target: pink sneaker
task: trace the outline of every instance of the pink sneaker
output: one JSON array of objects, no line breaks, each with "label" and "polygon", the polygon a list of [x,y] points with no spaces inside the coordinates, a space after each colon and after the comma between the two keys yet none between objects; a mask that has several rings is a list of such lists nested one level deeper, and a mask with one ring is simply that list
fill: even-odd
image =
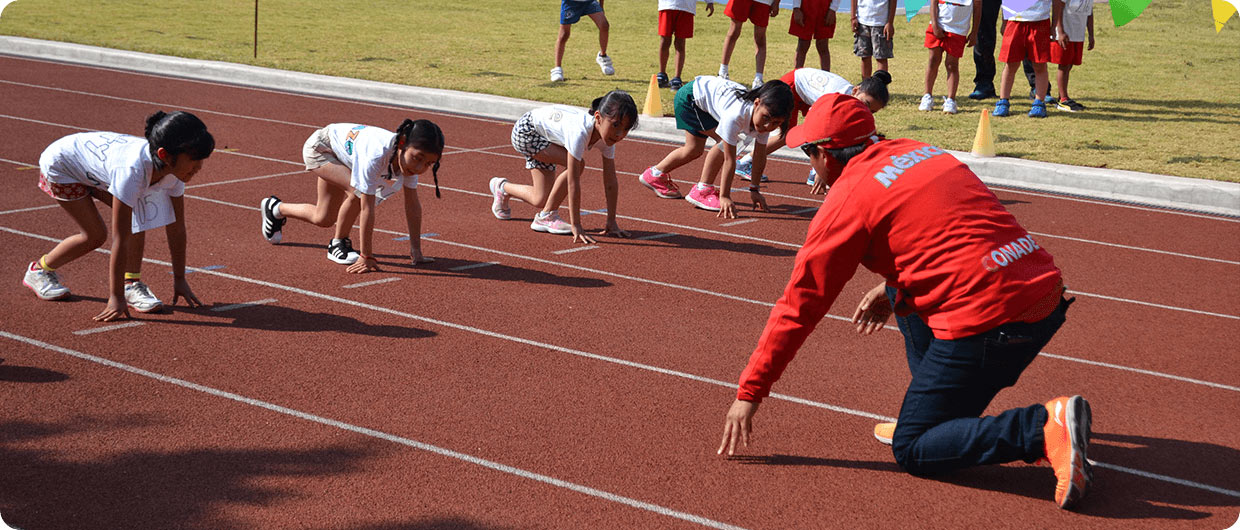
[{"label": "pink sneaker", "polygon": [[675,199],[682,197],[680,192],[668,174],[664,173],[661,177],[655,177],[652,172],[653,166],[643,172],[639,179],[642,184],[655,192],[658,197],[663,198]]},{"label": "pink sneaker", "polygon": [[536,214],[531,224],[531,229],[540,232],[562,235],[572,234],[571,225],[561,219],[557,212],[553,211],[545,215],[541,212]]},{"label": "pink sneaker", "polygon": [[699,208],[712,211],[720,211],[721,207],[717,188],[713,185],[705,188],[695,185],[685,199]]},{"label": "pink sneaker", "polygon": [[492,206],[493,215],[498,219],[503,220],[511,219],[511,211],[508,203],[509,195],[503,191],[503,187],[507,179],[500,177],[495,177],[490,180],[489,186],[494,198]]}]

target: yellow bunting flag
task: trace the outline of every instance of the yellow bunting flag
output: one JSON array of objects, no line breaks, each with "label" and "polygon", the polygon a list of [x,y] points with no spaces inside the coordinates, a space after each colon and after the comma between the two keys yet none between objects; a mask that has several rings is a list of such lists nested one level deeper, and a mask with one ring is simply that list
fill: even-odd
[{"label": "yellow bunting flag", "polygon": [[1240,10],[1240,0],[1212,0],[1212,9],[1216,30],[1216,34],[1220,32],[1227,21]]}]

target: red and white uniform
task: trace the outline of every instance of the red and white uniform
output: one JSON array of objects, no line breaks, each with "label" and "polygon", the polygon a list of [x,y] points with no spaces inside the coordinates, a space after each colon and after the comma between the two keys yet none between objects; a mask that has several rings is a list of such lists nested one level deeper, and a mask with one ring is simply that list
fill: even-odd
[{"label": "red and white uniform", "polygon": [[1039,246],[968,167],[940,148],[907,139],[880,142],[849,162],[810,225],[805,244],[798,253],[790,281],[770,315],[764,331],[739,381],[738,400],[757,401],[764,397],[860,265],[880,275],[899,292],[896,302],[899,314],[917,313],[940,339],[953,340],[977,334],[1013,320],[1060,286],[1061,274],[1050,254]]},{"label": "red and white uniform", "polygon": [[[1062,13],[1063,25],[1068,43],[1067,48],[1061,48],[1056,41],[1050,45],[1050,62],[1060,65],[1082,65],[1084,42],[1087,36],[1088,20],[1093,13],[1093,0],[1067,0]],[[1058,35],[1052,35],[1053,40]]]},{"label": "red and white uniform", "polygon": [[807,114],[811,106],[822,96],[830,93],[851,94],[854,86],[841,76],[824,70],[811,68],[801,68],[790,71],[779,79],[791,87],[795,97],[794,110],[790,120],[789,128],[797,125],[799,116]]},{"label": "red and white uniform", "polygon": [[695,13],[697,0],[658,0],[658,35],[663,36],[673,36],[681,38],[693,38]]},{"label": "red and white uniform", "polygon": [[973,0],[938,0],[938,22],[946,34],[942,39],[935,37],[933,31],[933,23],[929,24],[927,28],[924,46],[929,49],[940,48],[957,58],[962,56],[967,43],[967,36],[971,28],[973,9]]}]

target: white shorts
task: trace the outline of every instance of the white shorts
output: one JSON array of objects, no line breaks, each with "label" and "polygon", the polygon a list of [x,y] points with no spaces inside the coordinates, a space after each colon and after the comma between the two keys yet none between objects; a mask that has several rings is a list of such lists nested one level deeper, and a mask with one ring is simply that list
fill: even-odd
[{"label": "white shorts", "polygon": [[331,163],[345,165],[335,155],[330,145],[330,141],[327,129],[323,128],[314,132],[306,141],[303,147],[303,160],[305,164],[306,170],[313,170]]}]

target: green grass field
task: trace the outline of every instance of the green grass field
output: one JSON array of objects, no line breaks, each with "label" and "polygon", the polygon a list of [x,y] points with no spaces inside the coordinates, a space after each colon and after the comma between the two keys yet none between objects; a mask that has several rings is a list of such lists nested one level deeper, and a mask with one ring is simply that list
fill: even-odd
[{"label": "green grass field", "polygon": [[[262,0],[259,4],[258,59],[252,58],[254,2],[235,0],[168,2],[145,0],[70,3],[50,0],[20,0],[6,7],[0,20],[0,33],[147,52],[579,105],[617,87],[630,91],[641,106],[658,63],[655,0],[612,0],[605,5],[611,26],[609,53],[615,60],[617,75],[604,77],[592,60],[597,48],[597,30],[587,18],[575,26],[565,58],[566,83],[550,83],[548,76],[558,24],[558,1],[479,0],[472,2],[305,2]],[[1095,6],[1096,47],[1073,73],[1071,93],[1091,110],[1075,115],[1052,110],[1048,120],[1029,119],[1023,78],[1017,78],[1012,117],[993,120],[1000,156],[1240,182],[1240,20],[1234,19],[1216,36],[1209,1],[1157,0],[1132,24],[1114,28],[1106,3]],[[922,44],[927,14],[909,22],[897,19],[891,105],[877,116],[880,130],[890,137],[910,137],[958,150],[970,150],[981,110],[993,106],[966,99],[974,71],[968,50],[961,62],[960,115],[917,112],[927,56]],[[699,5],[694,38],[688,41],[684,78],[716,72],[727,23],[721,5],[709,19]],[[767,79],[777,78],[792,67],[796,39],[786,33],[790,11],[782,10],[769,29]],[[861,62],[852,55],[851,35],[841,30],[831,42],[832,71],[858,82]],[[753,42],[747,27],[731,60],[732,78],[746,83],[753,77]],[[671,110],[671,91],[662,94],[665,113]],[[945,74],[940,73],[938,92],[945,90]],[[807,66],[817,66],[817,55],[812,51]]]}]

